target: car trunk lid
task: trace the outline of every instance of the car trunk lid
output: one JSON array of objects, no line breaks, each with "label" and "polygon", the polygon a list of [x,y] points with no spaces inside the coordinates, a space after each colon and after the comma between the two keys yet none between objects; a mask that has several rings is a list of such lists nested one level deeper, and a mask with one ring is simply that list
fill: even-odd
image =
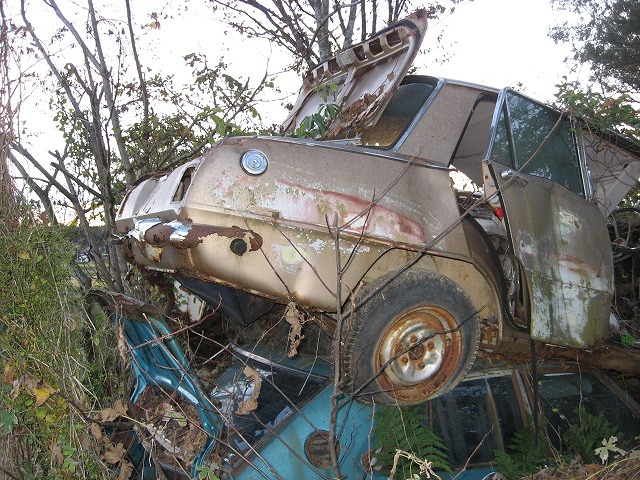
[{"label": "car trunk lid", "polygon": [[350,135],[356,126],[358,130],[374,125],[411,65],[420,47],[427,25],[427,14],[425,10],[418,10],[406,18],[377,33],[367,40],[344,50],[320,64],[304,76],[302,87],[295,105],[283,125],[283,131],[292,132],[308,118],[319,112],[324,106],[332,105],[340,111],[334,119],[329,118],[325,138],[336,138]]}]

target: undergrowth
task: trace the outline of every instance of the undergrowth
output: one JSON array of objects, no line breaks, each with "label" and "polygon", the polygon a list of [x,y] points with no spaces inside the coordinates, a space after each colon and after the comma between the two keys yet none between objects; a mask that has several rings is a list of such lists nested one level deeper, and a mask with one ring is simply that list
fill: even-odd
[{"label": "undergrowth", "polygon": [[[542,424],[537,435],[531,422],[527,427],[515,433],[513,440],[507,447],[506,452],[496,451],[496,463],[498,471],[508,480],[516,480],[530,477],[539,472],[535,478],[570,478],[578,468],[584,470],[584,466],[590,466],[591,473],[606,471],[608,461],[625,453],[625,449],[631,446],[602,413],[595,415],[590,414],[581,407],[577,413],[578,422],[570,425],[562,432],[562,443],[560,451],[548,438]],[[592,478],[605,478],[599,475]],[[566,470],[568,476],[563,476]],[[553,472],[550,477],[549,471]]]},{"label": "undergrowth", "polygon": [[[431,470],[450,471],[446,447],[440,439],[429,426],[427,415],[421,411],[419,407],[402,408],[402,407],[383,406],[378,409],[375,417],[376,421],[373,432],[373,439],[377,454],[377,465],[381,467],[384,472],[389,473],[394,465],[394,456],[397,463],[396,471],[400,474],[400,478],[420,478],[420,463],[416,459],[429,462]],[[413,455],[396,455],[397,452],[409,452]]]},{"label": "undergrowth", "polygon": [[3,360],[0,382],[0,449],[6,453],[0,463],[0,478],[107,478],[109,472],[99,454],[100,449],[91,433],[90,414],[110,404],[113,394],[119,391],[119,376],[113,367],[117,360],[111,347],[116,341],[107,339],[113,334],[104,315],[89,316],[86,312],[82,293],[77,289],[70,268],[75,251],[68,239],[65,227],[44,225],[33,219],[27,209],[17,218],[0,218],[0,354]]}]

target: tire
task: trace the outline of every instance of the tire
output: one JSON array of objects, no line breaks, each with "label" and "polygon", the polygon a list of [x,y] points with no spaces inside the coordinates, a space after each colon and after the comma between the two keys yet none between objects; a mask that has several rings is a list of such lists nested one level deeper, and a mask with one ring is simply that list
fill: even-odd
[{"label": "tire", "polygon": [[346,319],[342,331],[342,349],[341,362],[343,391],[362,403],[394,405],[415,405],[450,391],[464,378],[474,361],[479,346],[480,328],[477,312],[467,294],[451,279],[431,271],[417,270],[388,274],[379,278],[363,289],[357,298],[364,299],[369,293],[378,289],[371,299],[359,308],[350,319]]}]

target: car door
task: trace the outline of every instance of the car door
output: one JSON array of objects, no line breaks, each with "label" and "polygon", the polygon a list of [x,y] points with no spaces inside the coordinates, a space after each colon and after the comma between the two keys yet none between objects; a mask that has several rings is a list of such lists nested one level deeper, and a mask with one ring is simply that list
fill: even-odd
[{"label": "car door", "polygon": [[585,348],[601,341],[607,337],[613,289],[613,264],[606,222],[596,204],[587,200],[585,176],[586,168],[580,161],[575,144],[571,121],[558,112],[505,88],[500,94],[492,124],[492,137],[483,163],[485,190],[490,202],[496,204],[509,232],[512,248],[521,265],[530,303],[530,332],[533,339],[557,345]]}]

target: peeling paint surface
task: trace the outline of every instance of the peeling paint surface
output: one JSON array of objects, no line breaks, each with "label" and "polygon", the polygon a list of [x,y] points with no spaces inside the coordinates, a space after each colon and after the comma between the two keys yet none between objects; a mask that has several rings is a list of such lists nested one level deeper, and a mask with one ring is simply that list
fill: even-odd
[{"label": "peeling paint surface", "polygon": [[524,267],[531,300],[531,337],[537,340],[557,345],[582,348],[605,341],[609,333],[609,311],[613,295],[613,267],[606,224],[596,205],[589,203],[549,180],[524,174],[525,182],[512,182],[506,186],[498,173],[495,177],[503,189],[502,196],[516,255]]}]

